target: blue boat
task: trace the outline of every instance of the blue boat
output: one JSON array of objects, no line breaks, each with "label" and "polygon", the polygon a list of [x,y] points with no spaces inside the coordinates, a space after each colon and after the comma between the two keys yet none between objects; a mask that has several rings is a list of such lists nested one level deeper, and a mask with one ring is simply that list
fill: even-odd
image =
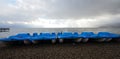
[{"label": "blue boat", "polygon": [[80,42],[87,42],[91,39],[99,42],[108,42],[115,39],[120,40],[120,34],[118,34],[107,32],[99,32],[96,34],[93,32],[84,32],[80,33],[76,32],[62,32],[54,33],[56,32],[51,33],[47,32],[43,32],[39,34],[37,33],[33,33],[33,35],[30,35],[30,33],[20,33],[16,35],[9,36],[8,38],[0,38],[0,41],[3,42],[7,42],[18,41],[22,41],[26,44],[33,43],[37,43],[37,41],[45,40],[43,41],[51,40],[52,43],[56,43],[57,41],[57,40],[61,43],[63,43],[65,39],[66,40],[71,40],[71,39],[75,42],[79,43]]}]

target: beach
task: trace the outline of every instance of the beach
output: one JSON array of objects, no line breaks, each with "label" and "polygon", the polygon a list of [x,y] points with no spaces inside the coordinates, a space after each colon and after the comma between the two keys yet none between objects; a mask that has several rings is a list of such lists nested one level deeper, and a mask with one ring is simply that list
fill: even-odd
[{"label": "beach", "polygon": [[0,50],[0,58],[3,59],[120,59],[120,44],[119,42],[115,43],[116,42],[104,43],[91,43],[87,42],[89,43],[72,44],[72,43],[56,44],[47,44],[31,45],[19,45],[11,46],[1,47]]}]

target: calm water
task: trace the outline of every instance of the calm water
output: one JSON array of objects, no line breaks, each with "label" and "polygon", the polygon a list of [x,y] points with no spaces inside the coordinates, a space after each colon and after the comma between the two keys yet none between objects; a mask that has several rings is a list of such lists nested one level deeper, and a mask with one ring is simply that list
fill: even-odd
[{"label": "calm water", "polygon": [[57,32],[55,33],[60,32],[68,31],[75,32],[80,32],[87,31],[91,31],[96,33],[102,31],[106,31],[120,34],[120,28],[10,28],[10,31],[8,32],[0,32],[0,38],[6,37],[12,35],[14,35],[18,33],[26,33],[27,32],[33,34],[31,33],[38,32],[36,33],[45,32]]}]

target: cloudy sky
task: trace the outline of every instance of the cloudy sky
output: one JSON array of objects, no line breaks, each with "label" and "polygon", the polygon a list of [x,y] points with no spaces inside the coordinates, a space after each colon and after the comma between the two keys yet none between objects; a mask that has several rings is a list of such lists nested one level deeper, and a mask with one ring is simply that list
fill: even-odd
[{"label": "cloudy sky", "polygon": [[0,27],[8,27],[17,28],[21,27],[34,28],[66,28],[70,27],[75,28],[81,28],[102,27],[120,27],[120,0],[0,0]]}]

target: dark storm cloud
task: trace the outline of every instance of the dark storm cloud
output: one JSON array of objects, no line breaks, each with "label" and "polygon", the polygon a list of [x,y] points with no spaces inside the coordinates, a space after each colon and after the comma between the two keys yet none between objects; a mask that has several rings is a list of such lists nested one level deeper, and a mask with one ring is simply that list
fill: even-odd
[{"label": "dark storm cloud", "polygon": [[[112,18],[107,21],[104,22],[103,20],[104,23],[100,22],[102,23],[98,26],[100,27],[107,28],[120,28],[120,17],[115,17],[117,18]],[[110,21],[109,22],[109,20],[110,20]]]},{"label": "dark storm cloud", "polygon": [[120,28],[120,23],[112,23],[114,24],[109,24],[100,26],[100,28]]},{"label": "dark storm cloud", "polygon": [[52,12],[49,12],[49,14],[47,14],[49,18],[56,18],[60,19],[62,18],[65,19],[63,18],[67,19],[65,18],[69,19],[73,19],[86,18],[92,17],[99,16],[107,14],[114,14],[115,15],[120,13],[120,0],[58,0],[53,4],[51,5],[53,6],[50,5],[51,8],[52,6]]},{"label": "dark storm cloud", "polygon": [[[44,18],[53,19],[75,19],[86,18],[99,16],[107,14],[115,14],[115,15],[120,13],[120,0],[37,0],[33,1],[25,0],[16,0],[16,4],[12,5],[15,6],[19,9],[17,9],[12,7],[8,9],[12,9],[16,10],[11,12],[14,12],[10,14],[12,14],[20,16],[22,15],[23,19],[26,17],[26,14],[28,18],[31,18],[36,16],[41,17],[43,17],[44,14]],[[10,15],[8,14],[8,16],[12,16]],[[8,10],[7,7],[6,10]],[[13,15],[12,17],[14,17]]]}]

